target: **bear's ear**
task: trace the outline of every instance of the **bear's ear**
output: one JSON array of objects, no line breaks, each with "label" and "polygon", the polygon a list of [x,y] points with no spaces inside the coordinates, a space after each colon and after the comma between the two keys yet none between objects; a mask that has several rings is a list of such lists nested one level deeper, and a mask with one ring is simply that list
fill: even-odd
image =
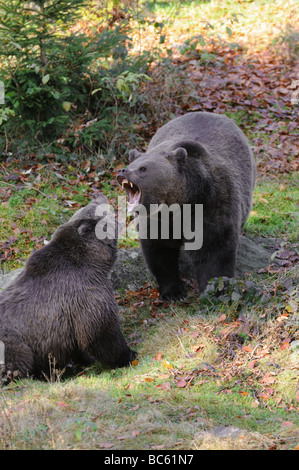
[{"label": "bear's ear", "polygon": [[178,148],[168,154],[168,158],[171,160],[176,160],[178,163],[183,164],[185,161],[188,155],[187,151],[186,149],[182,147],[178,147]]},{"label": "bear's ear", "polygon": [[84,236],[85,235],[93,230],[95,230],[95,226],[97,221],[95,219],[87,218],[86,219],[82,219],[77,221],[77,229],[78,233],[80,236]]},{"label": "bear's ear", "polygon": [[132,162],[138,158],[143,154],[136,149],[133,149],[129,151],[129,162]]}]

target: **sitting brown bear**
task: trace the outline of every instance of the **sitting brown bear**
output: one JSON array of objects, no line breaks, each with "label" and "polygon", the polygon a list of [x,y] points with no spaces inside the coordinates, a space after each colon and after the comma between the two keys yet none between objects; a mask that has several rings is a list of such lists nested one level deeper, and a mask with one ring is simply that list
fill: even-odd
[{"label": "sitting brown bear", "polygon": [[121,331],[117,305],[108,276],[117,255],[117,237],[99,239],[96,234],[98,229],[105,231],[101,225],[107,219],[95,211],[102,204],[108,204],[105,196],[100,196],[97,200],[79,211],[66,223],[59,227],[48,244],[32,254],[26,264],[24,271],[5,289],[0,294],[0,339],[5,345],[5,375],[17,372],[19,376],[39,376],[48,372],[50,355],[55,361],[57,367],[63,367],[70,361],[84,361],[86,357],[91,356],[106,366],[115,368],[129,365],[136,355],[128,346]]},{"label": "sitting brown bear", "polygon": [[[181,299],[185,294],[179,274],[179,255],[182,247],[188,240],[183,233],[179,237],[169,230],[170,235],[167,239],[158,232],[158,236],[153,238],[149,234],[153,219],[151,207],[176,205],[183,210],[185,206],[190,208],[190,224],[196,237],[196,223],[195,216],[198,205],[203,205],[203,214],[201,227],[203,244],[197,249],[189,248],[189,253],[198,283],[199,292],[205,288],[209,278],[223,276],[234,277],[237,246],[240,230],[249,215],[255,181],[255,165],[254,158],[245,136],[233,121],[223,115],[201,112],[187,114],[174,119],[159,129],[150,142],[145,154],[132,149],[129,155],[130,165],[118,172],[117,179],[128,192],[130,209],[138,213],[141,206],[147,208],[147,216],[143,217],[148,225],[147,236],[140,237],[142,250],[148,266],[158,281],[161,298],[167,300]],[[170,216],[169,223],[173,222]]]}]

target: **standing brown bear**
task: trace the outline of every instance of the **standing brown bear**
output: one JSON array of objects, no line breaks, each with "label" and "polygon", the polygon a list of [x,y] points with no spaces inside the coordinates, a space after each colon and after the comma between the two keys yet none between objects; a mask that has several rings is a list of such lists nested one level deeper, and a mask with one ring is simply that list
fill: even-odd
[{"label": "standing brown bear", "polygon": [[165,300],[176,300],[184,297],[185,293],[179,274],[179,258],[180,250],[187,240],[183,233],[179,239],[171,234],[167,240],[160,236],[153,238],[149,237],[151,218],[151,205],[164,205],[169,206],[176,204],[183,210],[185,205],[189,205],[193,231],[197,226],[195,218],[197,204],[203,205],[202,237],[203,243],[200,249],[190,249],[189,253],[200,291],[204,290],[210,278],[222,276],[233,277],[235,272],[236,254],[240,230],[250,212],[256,172],[254,158],[246,138],[234,122],[225,116],[202,112],[188,114],[174,119],[159,129],[150,142],[146,153],[141,153],[136,150],[131,150],[129,155],[130,165],[118,172],[118,181],[128,192],[130,209],[136,211],[141,205],[147,209],[147,236],[141,237],[141,247],[148,266],[158,281],[161,298]]},{"label": "standing brown bear", "polygon": [[24,376],[32,375],[39,377],[44,373],[48,373],[50,355],[58,367],[63,367],[71,360],[79,362],[89,356],[101,362],[105,367],[120,367],[128,365],[135,357],[135,352],[128,347],[121,331],[117,305],[108,276],[117,255],[117,240],[116,231],[110,239],[97,236],[106,232],[107,219],[105,211],[99,214],[98,208],[108,203],[104,196],[100,196],[97,200],[79,211],[66,223],[59,227],[48,244],[32,254],[26,264],[24,271],[5,289],[0,294],[0,339],[5,345],[5,374]]}]

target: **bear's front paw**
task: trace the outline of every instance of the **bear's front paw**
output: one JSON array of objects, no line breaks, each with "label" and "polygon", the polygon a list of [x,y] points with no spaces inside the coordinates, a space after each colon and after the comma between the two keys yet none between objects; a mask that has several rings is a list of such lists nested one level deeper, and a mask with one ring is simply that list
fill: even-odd
[{"label": "bear's front paw", "polygon": [[186,295],[185,289],[181,286],[174,286],[170,287],[167,287],[162,290],[161,288],[160,293],[160,299],[164,301],[176,301],[184,299]]}]

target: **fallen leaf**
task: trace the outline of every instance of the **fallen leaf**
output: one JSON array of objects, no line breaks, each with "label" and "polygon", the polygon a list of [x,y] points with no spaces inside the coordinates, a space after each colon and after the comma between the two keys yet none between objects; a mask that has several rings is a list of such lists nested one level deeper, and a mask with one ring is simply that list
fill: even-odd
[{"label": "fallen leaf", "polygon": [[275,377],[272,376],[268,373],[266,373],[259,381],[260,383],[265,384],[271,384],[275,382]]},{"label": "fallen leaf", "polygon": [[260,398],[268,400],[273,395],[274,391],[275,390],[271,388],[267,388],[264,392],[260,392],[258,395]]},{"label": "fallen leaf", "polygon": [[171,388],[171,386],[169,382],[163,382],[165,383],[156,386],[156,388],[159,388],[165,390],[170,390]]},{"label": "fallen leaf", "polygon": [[282,426],[289,427],[293,426],[293,423],[289,421],[285,421],[281,423]]},{"label": "fallen leaf", "polygon": [[164,360],[162,363],[163,366],[169,369],[173,369],[173,367],[168,361]]},{"label": "fallen leaf", "polygon": [[225,314],[221,314],[223,315],[219,315],[221,316],[217,318],[217,322],[222,322],[226,319],[226,315]]},{"label": "fallen leaf", "polygon": [[256,366],[256,362],[258,361],[254,360],[250,362],[249,361],[248,366],[251,370],[252,369]]},{"label": "fallen leaf", "polygon": [[196,344],[198,345],[193,345],[191,348],[193,352],[200,352],[204,349],[205,345],[203,344]]},{"label": "fallen leaf", "polygon": [[176,387],[183,388],[187,385],[187,382],[183,379],[182,379],[178,381],[176,385],[178,386]]},{"label": "fallen leaf", "polygon": [[[147,398],[150,403],[159,403],[160,400],[156,398],[154,398],[150,396],[148,397]],[[158,387],[157,385],[156,387]]]},{"label": "fallen leaf", "polygon": [[252,347],[248,346],[243,346],[242,349],[247,352],[252,352],[253,351]]},{"label": "fallen leaf", "polygon": [[160,379],[164,379],[169,378],[169,374],[167,373],[158,373],[158,378]]},{"label": "fallen leaf", "polygon": [[290,338],[286,338],[282,343],[281,345],[280,343],[280,350],[282,350],[289,349],[290,345]]},{"label": "fallen leaf", "polygon": [[162,360],[162,355],[163,354],[159,353],[155,356],[155,360]]},{"label": "fallen leaf", "polygon": [[108,449],[114,446],[114,443],[106,442],[102,443],[99,443],[98,446],[100,447],[104,447],[102,448]]},{"label": "fallen leaf", "polygon": [[285,310],[287,310],[287,311],[292,313],[293,311],[294,313],[294,307],[289,305],[286,305]]},{"label": "fallen leaf", "polygon": [[266,393],[260,393],[258,396],[263,399],[265,399],[269,400],[270,399],[270,395],[269,397]]},{"label": "fallen leaf", "polygon": [[283,315],[282,313],[279,317],[278,316],[276,320],[279,322],[283,321],[288,319],[289,315],[285,313]]}]

